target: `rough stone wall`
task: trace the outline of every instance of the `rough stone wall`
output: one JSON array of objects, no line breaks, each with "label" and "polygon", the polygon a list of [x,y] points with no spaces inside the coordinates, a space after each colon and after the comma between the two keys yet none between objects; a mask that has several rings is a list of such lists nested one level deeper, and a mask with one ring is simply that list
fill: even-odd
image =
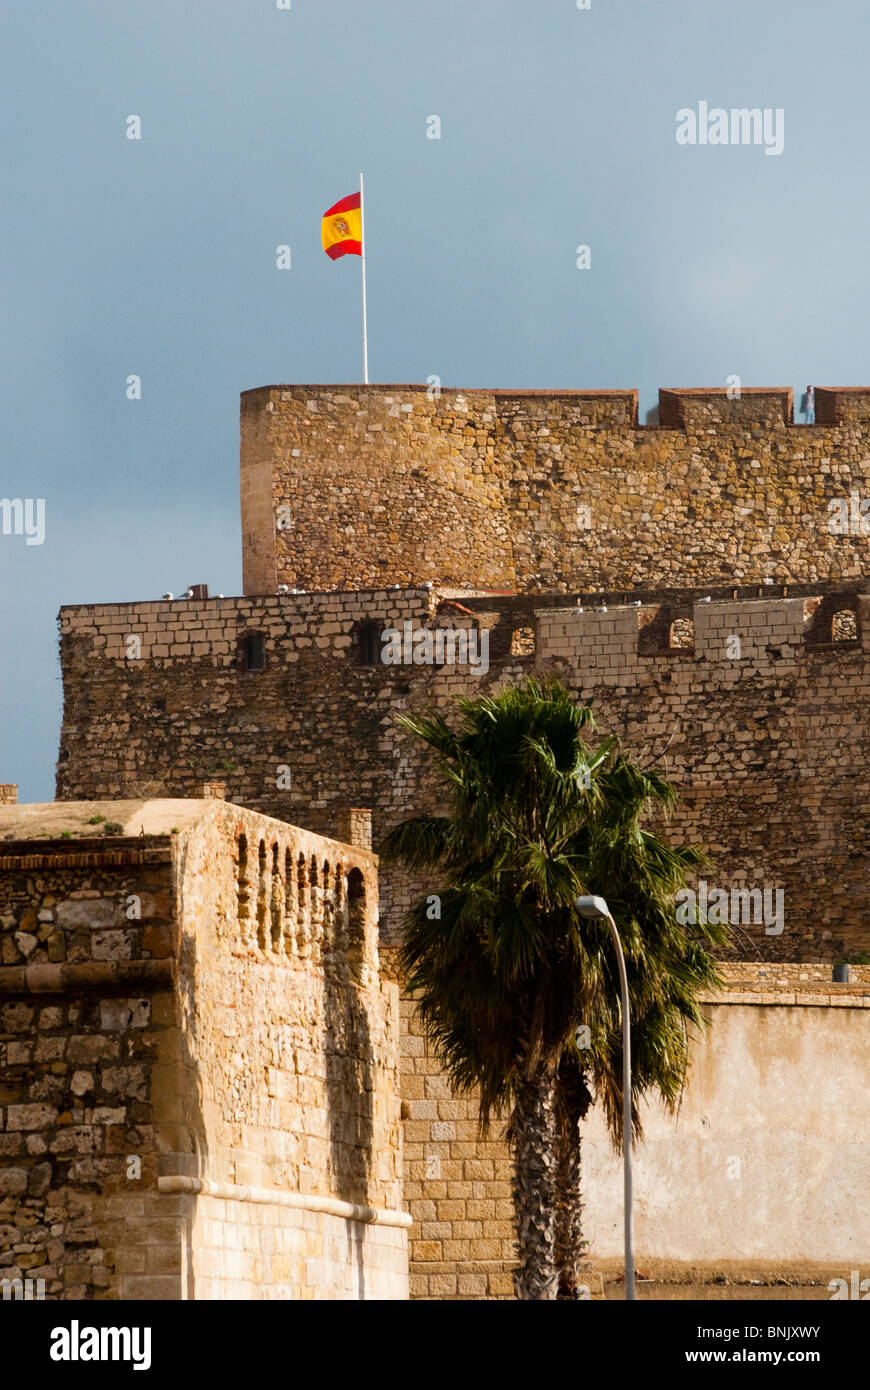
[{"label": "rough stone wall", "polygon": [[[394,716],[425,699],[430,672],[419,667],[359,666],[356,659],[355,636],[362,621],[385,627],[408,619],[425,625],[437,604],[431,590],[367,594],[332,594],[65,608],[61,617],[61,646],[65,683],[65,711],[58,768],[58,797],[90,799],[103,787],[107,796],[193,795],[205,776],[220,771],[228,799],[324,834],[331,834],[343,807],[375,807],[374,834],[379,837],[394,808],[418,803],[419,757],[401,743]],[[240,639],[249,631],[265,634],[266,670],[246,672],[239,661]],[[464,686],[460,676],[443,675],[441,685],[457,694]],[[128,648],[127,636],[138,637],[142,647]]]},{"label": "rough stone wall", "polygon": [[[65,608],[61,616],[65,703],[57,787],[61,798],[188,794],[219,767],[230,799],[270,815],[330,834],[341,806],[372,806],[374,844],[400,817],[437,808],[442,795],[427,756],[395,722],[401,712],[433,707],[449,713],[455,695],[491,691],[536,671],[557,670],[582,699],[591,699],[601,733],[618,733],[638,756],[659,759],[684,797],[669,832],[708,846],[715,865],[706,876],[712,887],[783,890],[785,918],[781,934],[750,921],[736,949],[783,959],[821,959],[870,948],[870,911],[866,867],[870,844],[866,792],[870,761],[865,713],[870,682],[868,603],[861,586],[817,584],[759,598],[764,586],[731,590],[635,591],[634,607],[624,593],[580,596],[584,611],[566,610],[560,597],[451,596],[433,589]],[[374,624],[376,658],[384,628],[478,627],[489,639],[489,667],[360,664],[360,627]],[[404,910],[424,884],[385,864],[381,881],[382,940],[396,941]],[[240,639],[251,630],[265,635],[266,670],[246,672],[239,663]],[[687,624],[692,646],[671,646],[680,624]],[[854,624],[832,643],[837,612]],[[130,636],[139,638],[138,657],[128,657]],[[732,638],[739,638],[739,655],[728,655]]]},{"label": "rough stone wall", "polygon": [[[870,1186],[863,1156],[870,1138],[863,1076],[870,1023],[870,967],[852,967],[849,984],[833,984],[830,966],[737,964],[728,967],[728,991],[715,1002],[708,1000],[713,1032],[695,1051],[691,1076],[676,1119],[653,1105],[644,1108],[645,1139],[635,1157],[636,1245],[638,1267],[654,1278],[775,1278],[842,1277],[869,1258]],[[402,1086],[405,1139],[405,1197],[414,1222],[410,1232],[410,1297],[434,1299],[512,1298],[511,1271],[515,1264],[510,1154],[498,1124],[485,1142],[477,1138],[475,1095],[454,1097],[426,1039],[412,1000],[402,998]],[[590,1288],[601,1275],[622,1269],[622,1168],[594,1108],[583,1129],[584,1236],[589,1240]]]},{"label": "rough stone wall", "polygon": [[[407,1296],[406,1218],[401,1211],[397,989],[378,973],[376,863],[371,854],[214,800],[180,821],[176,833],[151,840],[4,842],[0,854],[4,961],[0,978],[4,1089],[0,1094],[0,1253],[9,1269],[48,1278],[47,1297],[373,1298]],[[131,1177],[126,1159],[138,1155],[142,1169]],[[128,921],[131,899],[143,915]],[[142,803],[119,803],[119,816]],[[75,804],[70,819],[93,809]],[[39,876],[57,860],[58,874]],[[19,1262],[19,1245],[34,1245]]]},{"label": "rough stone wall", "polygon": [[830,530],[830,501],[870,496],[870,396],[867,389],[816,389],[817,425],[793,426],[791,390],[745,389],[732,401],[723,390],[662,390],[659,428],[637,428],[637,392],[433,390],[407,386],[269,386],[242,393],[241,456],[244,587],[247,594],[273,593],[280,582],[302,589],[362,589],[426,583],[535,592],[752,581],[807,582],[855,578],[865,566],[866,534],[858,521],[842,535]]},{"label": "rough stone wall", "polygon": [[[114,841],[111,852],[99,841],[0,843],[0,1128],[0,1277],[44,1279],[46,1298],[73,1299],[149,1296],[151,1276],[160,1276],[173,1231],[156,1190],[159,1153],[153,1081],[174,1031],[169,957],[172,951],[172,872],[169,846],[146,840]],[[134,1182],[127,1180],[128,1155],[141,1164],[141,1176]],[[132,894],[139,900],[141,918],[129,920],[126,907]]]},{"label": "rough stone wall", "polygon": [[[618,732],[628,745],[651,756],[666,748],[662,761],[682,797],[672,828],[681,838],[707,846],[715,863],[704,876],[711,890],[782,889],[782,921],[740,931],[734,954],[744,957],[749,940],[769,958],[807,960],[870,950],[870,904],[866,892],[870,829],[867,817],[868,739],[865,716],[870,676],[870,599],[865,595],[833,595],[636,608],[628,606],[546,612],[540,615],[538,667],[559,672],[593,706],[603,730]],[[694,630],[693,647],[667,648],[667,622],[663,626],[664,647],[644,651],[644,637],[664,609],[666,620],[687,612]],[[837,612],[852,618],[854,637],[830,642]]]},{"label": "rough stone wall", "polygon": [[[210,1174],[257,1186],[283,1186],[385,1207],[399,1206],[398,1118],[389,1083],[396,1061],[391,1055],[390,1020],[397,1001],[393,985],[379,985],[376,862],[371,854],[218,802],[179,841],[179,889],[181,896],[181,957],[184,980],[201,979],[208,985],[200,1003],[193,987],[186,1001],[186,1026],[196,1039],[201,1101],[210,1138]],[[239,836],[247,836],[247,869],[239,867]],[[254,1050],[227,1043],[231,1038],[260,1040]],[[269,1103],[261,1095],[264,1067]],[[227,1094],[233,1094],[231,1113],[224,1107]]]}]

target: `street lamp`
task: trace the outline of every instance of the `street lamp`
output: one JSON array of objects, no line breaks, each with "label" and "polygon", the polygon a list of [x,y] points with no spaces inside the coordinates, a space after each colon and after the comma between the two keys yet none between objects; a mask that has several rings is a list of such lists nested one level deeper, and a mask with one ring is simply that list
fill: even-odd
[{"label": "street lamp", "polygon": [[581,896],[575,900],[575,909],[583,916],[589,918],[603,918],[608,921],[615,945],[619,969],[622,1009],[623,1053],[623,1138],[624,1160],[624,1218],[625,1300],[635,1301],[635,1281],[632,1206],[631,1103],[630,1025],[627,977],[623,950],[616,926],[605,900],[599,896]]}]

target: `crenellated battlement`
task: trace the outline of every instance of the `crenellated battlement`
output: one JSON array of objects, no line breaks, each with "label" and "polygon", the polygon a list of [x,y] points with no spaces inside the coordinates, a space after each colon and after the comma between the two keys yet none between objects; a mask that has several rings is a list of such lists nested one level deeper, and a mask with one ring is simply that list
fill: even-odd
[{"label": "crenellated battlement", "polygon": [[823,649],[830,658],[855,650],[870,656],[870,595],[839,592],[825,596],[733,601],[701,599],[690,605],[666,603],[645,606],[639,600],[629,605],[537,610],[537,661],[541,668],[554,661],[584,669],[590,679],[633,685],[650,672],[650,664],[663,660],[718,666],[724,682],[737,681],[747,669],[765,675],[796,666],[809,652]]},{"label": "crenellated battlement", "polygon": [[[525,596],[424,588],[337,592],[63,607],[60,620],[67,665],[79,653],[86,662],[101,659],[126,668],[134,679],[143,664],[188,671],[205,664],[241,677],[259,674],[247,668],[245,640],[261,638],[264,670],[278,663],[291,666],[310,653],[326,663],[336,661],[385,673],[393,666],[412,665],[412,674],[445,675],[457,657],[389,661],[386,653],[388,632],[469,631],[488,634],[488,662],[497,669],[527,664],[532,657],[540,669],[555,661],[583,667],[586,673],[633,683],[658,659],[761,666],[799,661],[806,652],[824,650],[833,658],[848,651],[870,652],[870,579],[859,586],[814,585],[781,587],[779,595],[757,587],[701,594],[696,590],[639,590],[635,599],[598,592],[580,596],[567,608],[561,595]],[[361,630],[372,632],[367,654],[361,650]]]},{"label": "crenellated battlement", "polygon": [[[381,401],[387,415],[398,419],[413,396],[443,403],[443,412],[464,411],[463,404],[471,402],[476,411],[490,403],[486,412],[507,421],[524,413],[533,414],[555,405],[571,407],[570,422],[585,428],[690,429],[692,425],[713,422],[725,425],[749,424],[795,425],[793,391],[790,387],[727,386],[723,387],[658,388],[659,421],[645,424],[638,417],[638,389],[544,389],[466,388],[446,387],[433,377],[428,384],[404,383],[335,386],[327,384],[273,385],[253,388],[241,393],[242,413],[254,416],[294,397],[327,409],[370,401],[374,410]],[[816,426],[844,425],[870,419],[870,386],[815,388]]]}]

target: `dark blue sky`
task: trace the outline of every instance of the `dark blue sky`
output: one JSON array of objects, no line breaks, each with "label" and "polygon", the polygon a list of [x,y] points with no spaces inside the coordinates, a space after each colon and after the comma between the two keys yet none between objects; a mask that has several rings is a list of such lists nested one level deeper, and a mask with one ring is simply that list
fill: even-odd
[{"label": "dark blue sky", "polygon": [[[448,387],[639,387],[643,416],[660,385],[722,385],[733,372],[747,385],[870,384],[866,325],[870,14],[861,0],[731,0],[592,0],[588,11],[567,0],[300,0],[284,12],[271,0],[28,0],[0,16],[0,114],[3,136],[1,497],[46,498],[46,538],[40,547],[0,533],[0,781],[18,781],[22,800],[51,799],[60,714],[56,613],[62,603],[148,599],[202,580],[223,593],[239,593],[238,392],[264,383],[360,380],[358,260],[329,261],[319,245],[320,214],[365,176],[370,374],[372,381],[420,381],[436,373]],[[678,146],[675,112],[699,104],[784,109],[784,153],[768,157],[761,146]],[[275,247],[290,244],[292,270],[275,269]],[[591,246],[591,270],[577,271],[575,247]],[[142,400],[126,400],[126,378],[141,376]],[[126,139],[127,116],[141,117],[142,141]],[[428,116],[440,116],[442,139],[426,139]]]}]

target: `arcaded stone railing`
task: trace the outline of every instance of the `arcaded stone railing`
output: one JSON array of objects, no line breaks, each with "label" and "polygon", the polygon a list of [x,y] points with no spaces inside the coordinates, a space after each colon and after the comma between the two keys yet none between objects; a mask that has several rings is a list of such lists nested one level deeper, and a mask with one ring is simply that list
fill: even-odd
[{"label": "arcaded stone railing", "polygon": [[362,984],[377,968],[376,922],[367,908],[367,892],[362,868],[348,863],[339,846],[314,835],[278,826],[266,836],[240,831],[236,843],[237,914],[240,941],[272,960],[304,962],[345,972]]}]

